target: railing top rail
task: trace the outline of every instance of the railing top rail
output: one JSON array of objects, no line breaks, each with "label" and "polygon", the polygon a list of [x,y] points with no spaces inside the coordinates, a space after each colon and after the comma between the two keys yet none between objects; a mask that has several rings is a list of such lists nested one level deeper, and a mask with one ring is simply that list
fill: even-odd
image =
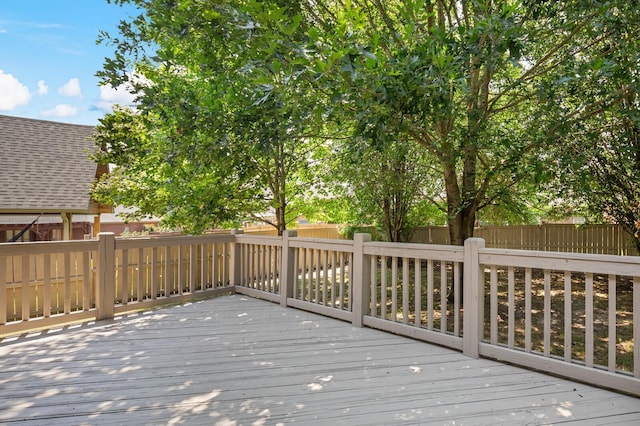
[{"label": "railing top rail", "polygon": [[289,246],[296,248],[312,248],[316,249],[337,251],[346,252],[353,252],[353,248],[354,242],[351,240],[323,239],[319,238],[304,238],[297,237],[289,239]]},{"label": "railing top rail", "polygon": [[271,236],[244,234],[236,234],[234,236],[236,242],[243,244],[258,244],[276,246],[282,246],[282,237],[275,236]]},{"label": "railing top rail", "polygon": [[462,262],[464,258],[464,249],[462,246],[440,245],[427,244],[405,243],[373,242],[367,242],[364,246],[364,254],[369,255],[373,255],[412,258],[449,261]]},{"label": "railing top rail", "polygon": [[0,243],[0,256],[36,255],[41,254],[68,253],[86,251],[95,251],[98,247],[98,240],[75,240],[73,241],[55,241],[35,242],[13,243]]},{"label": "railing top rail", "polygon": [[640,257],[608,255],[584,254],[557,252],[548,252],[520,250],[483,248],[479,252],[479,259],[481,264],[520,267],[528,267],[536,269],[545,269],[563,271],[576,271],[588,273],[596,273],[635,276],[640,276]]},{"label": "railing top rail", "polygon": [[199,244],[208,244],[232,242],[235,240],[235,236],[227,234],[222,234],[220,235],[184,236],[171,236],[124,238],[116,238],[116,249],[126,249],[145,248],[188,245]]}]

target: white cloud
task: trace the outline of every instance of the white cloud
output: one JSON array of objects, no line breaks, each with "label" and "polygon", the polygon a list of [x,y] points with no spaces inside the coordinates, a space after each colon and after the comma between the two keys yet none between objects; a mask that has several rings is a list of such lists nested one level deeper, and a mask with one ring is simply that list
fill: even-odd
[{"label": "white cloud", "polygon": [[45,95],[47,94],[49,89],[44,80],[40,80],[37,84],[38,84],[38,94],[41,95]]},{"label": "white cloud", "polygon": [[58,93],[66,97],[82,97],[82,92],[80,87],[80,83],[78,78],[71,78],[68,82],[58,89]]},{"label": "white cloud", "polygon": [[58,104],[53,109],[42,111],[41,115],[45,117],[71,117],[76,115],[78,111],[78,108],[74,106],[66,104]]},{"label": "white cloud", "polygon": [[100,96],[98,101],[94,103],[95,108],[101,111],[107,112],[111,112],[115,104],[122,106],[134,106],[135,96],[129,91],[131,86],[127,84],[123,84],[114,89],[111,85],[100,86]]},{"label": "white cloud", "polygon": [[10,111],[21,105],[25,105],[29,102],[31,95],[27,87],[23,84],[11,74],[5,74],[3,70],[0,70],[0,110],[5,111]]}]

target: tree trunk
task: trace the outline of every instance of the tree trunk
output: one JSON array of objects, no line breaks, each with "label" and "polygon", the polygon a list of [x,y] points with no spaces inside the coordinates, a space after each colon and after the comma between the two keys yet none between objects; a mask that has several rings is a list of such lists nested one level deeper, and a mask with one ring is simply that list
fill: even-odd
[{"label": "tree trunk", "polygon": [[466,190],[464,193],[467,197],[463,198],[458,182],[454,167],[447,167],[445,166],[445,186],[447,197],[447,202],[448,218],[447,220],[451,245],[463,246],[465,240],[473,236],[477,209],[477,202],[475,198],[465,199],[471,194],[473,194],[473,190]]},{"label": "tree trunk", "polygon": [[474,209],[465,208],[461,208],[458,213],[449,216],[448,223],[448,227],[450,239],[450,244],[453,245],[463,246],[466,239],[473,237],[475,225],[475,213]]}]

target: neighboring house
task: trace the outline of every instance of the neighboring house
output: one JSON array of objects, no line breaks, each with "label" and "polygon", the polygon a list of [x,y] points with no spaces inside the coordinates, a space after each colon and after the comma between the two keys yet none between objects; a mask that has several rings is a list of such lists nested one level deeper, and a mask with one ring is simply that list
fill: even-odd
[{"label": "neighboring house", "polygon": [[[0,242],[7,242],[24,230],[21,241],[81,239],[99,230],[100,213],[110,213],[114,210],[109,206],[96,203],[89,194],[92,181],[108,171],[107,165],[98,165],[89,158],[89,154],[94,149],[93,134],[96,129],[92,126],[70,124],[0,115]],[[82,220],[74,222],[74,215],[83,215]]]},{"label": "neighboring house", "polygon": [[133,210],[116,205],[114,213],[105,214],[101,215],[101,223],[100,228],[101,232],[111,232],[118,236],[136,235],[154,233],[160,232],[160,219],[156,217],[147,217],[134,222],[125,221],[121,215],[132,212]]}]

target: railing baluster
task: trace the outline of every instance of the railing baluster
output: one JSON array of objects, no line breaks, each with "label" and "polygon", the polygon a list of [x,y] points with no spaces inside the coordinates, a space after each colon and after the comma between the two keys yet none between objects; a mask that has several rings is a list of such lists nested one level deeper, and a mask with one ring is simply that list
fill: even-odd
[{"label": "railing baluster", "polygon": [[222,285],[225,286],[229,285],[229,272],[230,266],[229,255],[229,251],[230,243],[223,243],[222,264]]},{"label": "railing baluster", "polygon": [[543,352],[545,357],[550,357],[551,337],[551,292],[551,277],[550,270],[545,269],[544,272],[544,336],[543,340],[544,344]]},{"label": "railing baluster", "polygon": [[433,330],[434,326],[434,267],[433,260],[428,259],[427,264],[427,329]]},{"label": "railing baluster", "polygon": [[509,348],[513,348],[515,339],[515,271],[513,267],[509,267],[508,270],[508,340],[507,344]]},{"label": "railing baluster", "polygon": [[129,283],[129,270],[128,249],[123,249],[122,252],[121,278],[122,286],[122,304],[127,305],[129,301],[130,294]]},{"label": "railing baluster", "polygon": [[306,282],[307,260],[307,248],[301,248],[299,252],[301,265],[300,268],[301,276],[301,280],[299,286],[300,300],[305,300],[306,296]]},{"label": "railing baluster", "polygon": [[267,260],[270,259],[269,252],[271,247],[267,245],[262,245],[262,256],[261,254],[262,262],[262,290],[269,292],[270,290],[268,268]]},{"label": "railing baluster", "polygon": [[[64,256],[64,314],[70,314],[71,310],[71,281],[70,283],[71,268],[70,253],[65,251]],[[25,296],[23,293],[23,297]]]},{"label": "railing baluster", "polygon": [[285,265],[281,265],[282,249],[281,247],[274,247],[273,252],[274,256],[273,263],[273,283],[274,293],[279,294],[283,291],[283,283],[280,278],[283,276],[283,272],[280,268]]},{"label": "railing baluster", "polygon": [[260,250],[260,245],[256,244],[252,244],[252,252],[251,250],[252,258],[251,264],[252,270],[251,279],[252,283],[251,288],[260,289],[260,258],[259,254]]},{"label": "railing baluster", "polygon": [[403,319],[403,324],[408,324],[409,320],[409,263],[407,257],[402,257],[402,267],[403,265],[402,273],[403,277],[402,278],[403,299],[402,303],[403,307],[402,309]]},{"label": "railing baluster", "polygon": [[454,336],[460,336],[460,328],[461,324],[460,317],[460,303],[461,297],[460,293],[461,289],[460,269],[462,265],[457,262],[453,262],[454,274]]},{"label": "railing baluster", "polygon": [[254,283],[254,288],[261,290],[263,289],[262,284],[262,244],[254,244],[254,266],[255,270],[254,279],[255,285]]},{"label": "railing baluster", "polygon": [[[43,316],[46,318],[51,316],[51,285],[50,281],[51,271],[51,258],[49,254],[44,254],[43,277]],[[6,321],[6,300],[4,299],[5,295],[5,290],[1,287],[4,279],[0,271],[0,323],[2,323],[3,319]],[[3,317],[1,311],[3,308],[5,316]],[[2,261],[0,258],[0,265]]]},{"label": "railing baluster", "polygon": [[29,265],[30,255],[23,255],[22,260],[22,320],[27,322],[30,318],[30,287],[29,289],[30,271]]},{"label": "railing baluster", "polygon": [[[640,275],[634,277],[633,282],[633,336],[634,342],[640,342]],[[640,378],[640,350],[638,350],[636,345],[634,352],[633,359],[634,377]]]},{"label": "railing baluster", "polygon": [[440,282],[441,285],[440,292],[441,323],[440,330],[443,334],[447,332],[447,292],[448,288],[447,283],[447,265],[445,261],[440,261],[440,271],[441,275]]},{"label": "railing baluster", "polygon": [[185,273],[184,271],[183,250],[183,246],[178,244],[177,249],[177,280],[175,284],[177,287],[177,294],[183,295],[184,289],[184,277]]},{"label": "railing baluster", "polygon": [[572,317],[573,319],[572,310],[572,284],[571,280],[572,276],[570,271],[565,271],[564,274],[564,359],[566,362],[570,362],[572,358]]},{"label": "railing baluster", "polygon": [[491,344],[497,344],[498,336],[497,318],[498,316],[497,308],[498,302],[497,286],[498,281],[497,276],[497,266],[493,265],[490,268],[490,335],[490,340]]},{"label": "railing baluster", "polygon": [[421,327],[421,310],[422,306],[421,285],[421,265],[422,263],[420,258],[414,258],[414,311],[415,309],[414,318],[414,323],[416,327]]},{"label": "railing baluster", "polygon": [[388,290],[387,279],[387,257],[382,255],[381,260],[381,318],[387,319],[387,294]]},{"label": "railing baluster", "polygon": [[322,274],[321,269],[322,271],[321,260],[321,250],[315,250],[316,254],[316,258],[315,269],[316,273],[315,282],[315,302],[319,304],[321,300],[320,297],[321,277]]},{"label": "railing baluster", "polygon": [[525,271],[525,336],[525,352],[531,352],[532,338],[532,314],[531,310],[532,306],[532,268],[526,268]]},{"label": "railing baluster", "polygon": [[268,246],[266,251],[267,255],[267,259],[266,263],[267,267],[266,273],[267,285],[267,291],[275,294],[275,275],[273,265],[273,261],[272,256],[276,248],[272,246]]},{"label": "railing baluster", "polygon": [[[615,372],[617,368],[617,346],[616,348],[617,339],[617,276],[613,274],[609,274],[608,279],[608,356],[608,371]],[[637,347],[635,350],[638,351]]]},{"label": "railing baluster", "polygon": [[309,302],[313,302],[313,285],[314,263],[314,249],[308,247],[306,254],[308,263],[307,268],[307,277],[306,281],[307,291],[307,299]]},{"label": "railing baluster", "polygon": [[149,264],[150,272],[150,280],[151,296],[152,300],[157,299],[159,291],[158,290],[159,281],[158,272],[159,274],[158,265],[158,248],[153,246],[151,253],[150,266]]},{"label": "railing baluster", "polygon": [[189,247],[189,288],[189,292],[193,294],[196,292],[196,288],[197,278],[196,274],[197,270],[197,246],[192,244]]},{"label": "railing baluster", "polygon": [[256,256],[256,245],[251,243],[250,248],[250,262],[249,287],[256,289],[257,287],[257,279]]},{"label": "railing baluster", "polygon": [[199,266],[200,280],[199,279],[200,285],[200,290],[203,291],[207,288],[207,284],[209,280],[207,276],[208,269],[208,249],[210,245],[202,243],[204,244],[199,245],[200,249],[200,262]]},{"label": "railing baluster", "polygon": [[585,276],[585,363],[587,367],[593,367],[594,363],[594,312],[593,289],[593,273],[587,273]]},{"label": "railing baluster", "polygon": [[143,262],[144,258],[144,253],[143,248],[138,248],[138,257],[137,262],[138,260],[137,292],[137,300],[140,302],[147,298],[144,290],[144,266]]},{"label": "railing baluster", "polygon": [[353,290],[354,292],[354,275],[353,277],[354,269],[354,260],[353,253],[347,253],[348,259],[348,277],[347,306],[347,310],[352,311],[352,302],[354,299]]},{"label": "railing baluster", "polygon": [[344,303],[345,299],[345,261],[344,252],[340,252],[340,280],[339,295],[340,309],[345,309]]},{"label": "railing baluster", "polygon": [[299,287],[299,278],[301,269],[300,260],[301,262],[300,255],[303,250],[297,248],[293,250],[293,264],[294,262],[293,271],[293,298],[301,300],[301,290]]},{"label": "railing baluster", "polygon": [[91,290],[90,269],[90,265],[89,252],[82,252],[83,258],[82,268],[83,284],[83,289],[82,302],[84,311],[89,311],[91,306],[90,300]]},{"label": "railing baluster", "polygon": [[327,307],[328,299],[328,295],[329,287],[328,289],[329,261],[329,250],[323,250],[323,305]]},{"label": "railing baluster", "polygon": [[392,259],[392,276],[391,280],[392,296],[392,301],[391,316],[392,321],[397,322],[397,289],[398,285],[397,268],[397,257],[393,256]]},{"label": "railing baluster", "polygon": [[254,288],[259,290],[263,290],[262,283],[262,250],[263,246],[260,244],[254,244],[254,266],[255,270],[254,277]]},{"label": "railing baluster", "polygon": [[211,282],[212,288],[216,288],[218,286],[219,278],[219,269],[218,248],[218,244],[214,243],[212,246],[211,257],[212,255],[211,270]]},{"label": "railing baluster", "polygon": [[172,284],[173,280],[172,255],[172,247],[168,245],[164,247],[164,250],[163,279],[161,280],[163,288],[163,295],[166,297],[170,297]]},{"label": "railing baluster", "polygon": [[7,321],[7,287],[9,271],[10,257],[8,256],[6,257],[0,256],[0,325],[4,325]]},{"label": "railing baluster", "polygon": [[377,256],[371,256],[370,259],[371,266],[370,267],[370,285],[371,289],[370,290],[371,294],[370,301],[371,299],[370,315],[376,318],[378,310],[377,305],[378,301],[377,292],[377,284],[378,286],[377,277]]}]

